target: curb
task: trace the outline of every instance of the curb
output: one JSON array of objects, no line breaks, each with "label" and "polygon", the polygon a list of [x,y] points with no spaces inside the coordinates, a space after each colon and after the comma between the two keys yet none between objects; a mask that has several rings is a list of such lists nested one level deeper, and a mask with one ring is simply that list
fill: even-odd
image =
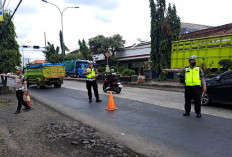
[{"label": "curb", "polygon": [[[167,91],[184,92],[184,86],[182,85],[178,86],[174,85],[161,85],[157,84],[145,83],[127,82],[121,82],[123,86],[130,87],[142,88],[149,89],[163,90]],[[87,80],[84,78],[66,78],[63,80],[74,81],[80,82],[84,82]],[[103,81],[101,80],[97,80],[98,82],[103,83]]]}]

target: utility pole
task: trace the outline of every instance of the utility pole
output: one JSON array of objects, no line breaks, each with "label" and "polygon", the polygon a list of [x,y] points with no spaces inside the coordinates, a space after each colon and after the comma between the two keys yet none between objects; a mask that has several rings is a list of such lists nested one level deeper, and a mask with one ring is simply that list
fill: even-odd
[{"label": "utility pole", "polygon": [[46,32],[44,32],[44,36],[45,44],[45,52],[46,50]]},{"label": "utility pole", "polygon": [[61,41],[62,52],[62,56],[64,62],[65,47],[64,46],[63,29],[63,14],[66,9],[71,8],[80,8],[78,7],[66,7],[62,12],[61,10],[56,4],[49,2],[45,0],[41,0],[44,2],[50,4],[54,6],[59,10],[61,17],[61,27],[62,31],[61,36],[62,40],[61,38],[62,42]]}]

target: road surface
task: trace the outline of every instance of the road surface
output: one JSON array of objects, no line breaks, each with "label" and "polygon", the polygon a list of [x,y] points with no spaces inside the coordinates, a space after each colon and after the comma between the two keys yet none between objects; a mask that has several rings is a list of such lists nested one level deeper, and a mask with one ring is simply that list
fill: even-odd
[{"label": "road surface", "polygon": [[102,93],[101,85],[99,85],[100,96],[103,101],[102,103],[97,103],[94,101],[89,105],[85,85],[85,83],[81,82],[77,82],[65,81],[62,88],[55,88],[37,89],[34,87],[30,87],[31,94],[39,100],[64,114],[68,115],[84,123],[92,126],[105,133],[105,134],[121,142],[134,150],[149,156],[161,156],[182,157],[190,156],[209,157],[213,156],[228,157],[232,157],[232,136],[231,132],[232,128],[232,108],[226,106],[220,107],[216,106],[202,107],[202,118],[200,119],[195,118],[195,114],[192,112],[190,117],[183,117],[183,93],[147,89],[131,88],[123,88],[122,93],[118,95],[114,93],[114,100],[116,105],[119,109],[113,112],[109,112],[105,110],[108,103],[108,93]]}]

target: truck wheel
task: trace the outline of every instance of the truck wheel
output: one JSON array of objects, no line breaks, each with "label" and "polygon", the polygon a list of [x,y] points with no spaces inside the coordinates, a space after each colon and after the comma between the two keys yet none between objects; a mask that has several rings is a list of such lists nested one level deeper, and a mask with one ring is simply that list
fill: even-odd
[{"label": "truck wheel", "polygon": [[38,89],[44,89],[45,87],[45,85],[40,85],[39,81],[38,83],[37,81],[36,86]]},{"label": "truck wheel", "polygon": [[55,89],[56,88],[60,88],[61,86],[61,84],[54,84]]}]

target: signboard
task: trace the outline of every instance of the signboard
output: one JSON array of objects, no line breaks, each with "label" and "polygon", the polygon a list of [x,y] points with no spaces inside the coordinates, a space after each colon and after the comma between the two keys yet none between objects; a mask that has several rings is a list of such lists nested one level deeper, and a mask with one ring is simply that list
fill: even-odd
[{"label": "signboard", "polygon": [[0,21],[3,21],[3,13],[2,0],[0,0]]},{"label": "signboard", "polygon": [[107,58],[110,57],[110,53],[108,52],[106,52],[105,55]]}]

